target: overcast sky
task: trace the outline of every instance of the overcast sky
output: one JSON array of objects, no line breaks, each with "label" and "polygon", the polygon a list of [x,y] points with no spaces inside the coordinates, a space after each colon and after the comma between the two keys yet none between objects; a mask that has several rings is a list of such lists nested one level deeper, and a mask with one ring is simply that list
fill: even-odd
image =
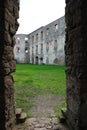
[{"label": "overcast sky", "polygon": [[19,20],[18,20],[20,24],[19,28],[17,32],[18,34],[22,33],[20,34],[28,34],[32,32],[42,26],[44,26],[54,21],[62,16],[64,16],[65,12],[65,0],[20,0],[20,9],[19,16],[20,16]]}]

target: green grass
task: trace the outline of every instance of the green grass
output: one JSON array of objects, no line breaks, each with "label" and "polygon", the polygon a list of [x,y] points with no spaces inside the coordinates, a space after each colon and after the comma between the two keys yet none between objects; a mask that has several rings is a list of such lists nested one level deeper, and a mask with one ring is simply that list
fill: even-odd
[{"label": "green grass", "polygon": [[30,99],[36,95],[41,94],[45,94],[50,93],[61,96],[65,96],[65,66],[61,66],[45,65],[37,65],[21,64],[17,64],[16,68],[16,72],[14,73],[15,89],[15,95],[16,103],[17,107],[19,107],[23,108],[27,113],[29,110],[32,106],[32,105],[29,101]]}]

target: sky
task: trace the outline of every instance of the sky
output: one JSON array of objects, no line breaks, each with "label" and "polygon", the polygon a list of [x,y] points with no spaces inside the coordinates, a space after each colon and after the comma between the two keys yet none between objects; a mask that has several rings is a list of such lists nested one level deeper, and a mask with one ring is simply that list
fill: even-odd
[{"label": "sky", "polygon": [[20,0],[20,6],[19,17],[18,21],[20,25],[18,30],[17,33],[18,34],[28,34],[41,27],[42,26],[44,26],[50,23],[63,16],[64,16],[65,12],[65,0]]}]

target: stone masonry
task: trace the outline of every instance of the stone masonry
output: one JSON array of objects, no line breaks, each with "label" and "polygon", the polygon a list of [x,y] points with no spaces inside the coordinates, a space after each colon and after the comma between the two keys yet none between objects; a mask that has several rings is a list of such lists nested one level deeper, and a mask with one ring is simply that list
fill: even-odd
[{"label": "stone masonry", "polygon": [[67,96],[67,113],[66,118],[67,116],[67,122],[70,128],[70,130],[87,130],[87,16],[87,1],[85,0],[75,0],[77,1],[71,0],[66,0],[66,14],[65,16],[67,29],[66,30],[66,44],[65,42],[66,63],[67,68],[66,71],[66,76]]},{"label": "stone masonry", "polygon": [[18,15],[19,5],[19,1],[17,0],[1,0],[0,3],[0,130],[15,130],[14,125],[15,127],[15,109],[14,92],[14,85],[13,76],[10,74],[15,71],[15,63],[14,59],[13,48],[15,44],[15,40],[13,36],[14,36],[18,28],[18,24],[17,20],[19,16]]},{"label": "stone masonry", "polygon": [[64,51],[65,39],[65,18],[64,16],[52,22],[45,26],[41,27],[29,34],[28,35],[24,34],[16,34],[15,36],[16,40],[16,44],[14,48],[14,51],[15,59],[17,62],[18,63],[24,63],[41,64],[49,64],[60,65],[64,65],[65,63],[65,55]]},{"label": "stone masonry", "polygon": [[[67,69],[66,70],[66,77],[67,95],[66,93],[67,101],[67,110],[65,114],[66,118],[66,120],[70,129],[71,130],[87,130],[87,44],[87,14],[87,0],[66,0],[66,11],[65,15],[66,25],[66,35],[65,48],[65,52],[66,56],[65,57]],[[0,3],[0,130],[15,130],[15,113],[14,92],[14,82],[11,73],[15,71],[15,65],[13,53],[13,48],[15,44],[14,35],[17,31],[18,25],[17,18],[18,20],[19,1],[17,0],[1,0]]]}]

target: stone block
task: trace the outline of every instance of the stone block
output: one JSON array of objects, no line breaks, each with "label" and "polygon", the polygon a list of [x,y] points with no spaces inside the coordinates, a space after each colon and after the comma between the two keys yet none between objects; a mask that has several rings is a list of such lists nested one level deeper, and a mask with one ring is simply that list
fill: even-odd
[{"label": "stone block", "polygon": [[8,31],[9,31],[9,24],[6,20],[5,22],[5,30]]},{"label": "stone block", "polygon": [[13,13],[13,9],[14,1],[12,0],[9,2],[9,0],[6,0],[5,5],[6,8],[12,13]]},{"label": "stone block", "polygon": [[16,41],[14,37],[12,40],[12,45],[10,46],[14,47],[16,43]]},{"label": "stone block", "polygon": [[13,77],[11,76],[5,76],[4,79],[4,83],[6,88],[13,86]]},{"label": "stone block", "polygon": [[9,22],[9,24],[15,25],[15,16],[14,18],[13,14],[11,14],[11,11],[10,13],[8,9],[5,9],[5,20]]},{"label": "stone block", "polygon": [[13,60],[9,62],[10,67],[10,71],[13,72],[15,72],[16,68],[16,62]]},{"label": "stone block", "polygon": [[12,43],[12,39],[9,33],[10,32],[6,32],[5,30],[4,37],[4,42],[9,43],[10,46]]},{"label": "stone block", "polygon": [[13,13],[13,15],[16,16],[14,17],[18,19],[19,17],[19,8],[15,5],[14,4]]},{"label": "stone block", "polygon": [[15,26],[14,26],[10,24],[9,28],[9,32],[13,37],[15,35],[16,31]]}]

